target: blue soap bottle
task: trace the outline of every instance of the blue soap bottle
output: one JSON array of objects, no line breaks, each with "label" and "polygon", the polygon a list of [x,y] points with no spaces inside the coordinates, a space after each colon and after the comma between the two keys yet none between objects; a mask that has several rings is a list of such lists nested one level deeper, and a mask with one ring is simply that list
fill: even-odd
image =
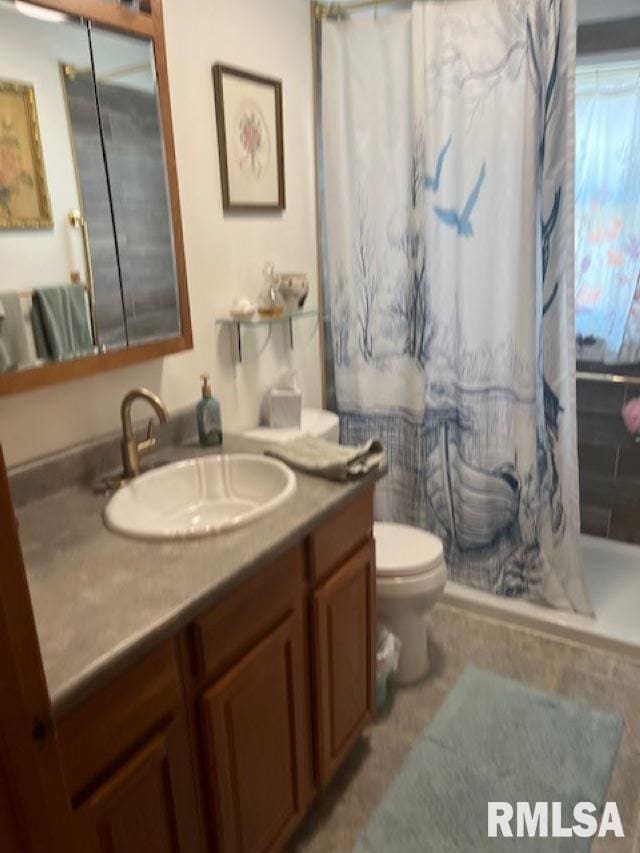
[{"label": "blue soap bottle", "polygon": [[196,411],[199,439],[201,446],[220,446],[222,443],[222,430],[220,405],[217,399],[212,396],[211,388],[208,375],[204,373],[201,377],[202,381],[202,399],[197,403]]}]

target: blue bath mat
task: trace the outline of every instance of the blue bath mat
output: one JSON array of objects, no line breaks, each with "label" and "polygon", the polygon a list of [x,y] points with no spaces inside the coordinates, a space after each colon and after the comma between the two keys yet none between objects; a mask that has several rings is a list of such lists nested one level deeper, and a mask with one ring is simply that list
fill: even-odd
[{"label": "blue bath mat", "polygon": [[354,850],[359,853],[494,853],[498,851],[589,851],[593,838],[487,838],[487,803],[493,801],[514,803],[562,802],[563,826],[573,825],[573,806],[579,802],[602,803],[622,729],[619,717],[529,689],[520,683],[471,666],[460,677],[431,723],[427,726],[359,838]]}]

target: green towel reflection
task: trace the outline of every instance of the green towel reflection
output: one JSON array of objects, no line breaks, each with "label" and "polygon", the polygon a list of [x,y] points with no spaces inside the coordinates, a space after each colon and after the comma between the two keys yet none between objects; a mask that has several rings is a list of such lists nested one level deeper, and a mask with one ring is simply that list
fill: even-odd
[{"label": "green towel reflection", "polygon": [[0,372],[14,370],[29,363],[30,359],[20,297],[17,292],[3,292],[0,298]]},{"label": "green towel reflection", "polygon": [[93,350],[89,305],[86,288],[76,285],[65,285],[34,290],[32,321],[38,356],[56,361],[60,361],[90,354]]}]

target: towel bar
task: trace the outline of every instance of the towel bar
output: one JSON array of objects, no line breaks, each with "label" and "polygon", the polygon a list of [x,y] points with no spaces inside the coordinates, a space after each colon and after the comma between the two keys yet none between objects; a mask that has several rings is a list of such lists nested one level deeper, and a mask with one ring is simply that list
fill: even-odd
[{"label": "towel bar", "polygon": [[581,371],[577,371],[576,378],[579,380],[618,384],[640,385],[640,376],[635,376],[609,373],[605,373]]}]

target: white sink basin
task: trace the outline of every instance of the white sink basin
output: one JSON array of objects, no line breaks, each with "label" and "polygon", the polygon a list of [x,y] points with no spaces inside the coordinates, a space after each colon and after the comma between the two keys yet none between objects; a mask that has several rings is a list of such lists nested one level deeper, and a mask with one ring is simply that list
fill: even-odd
[{"label": "white sink basin", "polygon": [[223,454],[185,460],[140,475],[116,492],[104,509],[104,519],[107,527],[121,534],[148,539],[176,539],[202,536],[227,530],[249,522],[274,510],[286,501],[296,490],[296,476],[284,463],[255,454]]}]

